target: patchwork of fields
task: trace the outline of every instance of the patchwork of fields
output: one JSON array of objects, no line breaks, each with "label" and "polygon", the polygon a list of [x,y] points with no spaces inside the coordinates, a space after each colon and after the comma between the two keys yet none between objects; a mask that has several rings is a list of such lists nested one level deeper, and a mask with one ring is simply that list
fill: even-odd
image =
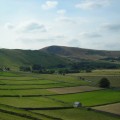
[{"label": "patchwork of fields", "polygon": [[[118,109],[118,106],[120,102],[120,91],[118,85],[120,81],[120,79],[116,80],[115,80],[117,77],[120,78],[118,74],[110,75],[109,72],[105,74],[105,72],[97,71],[98,72],[90,73],[73,74],[62,76],[64,75],[53,75],[39,74],[16,72],[4,72],[0,73],[0,120],[89,120],[87,119],[96,120],[119,120],[120,113],[118,112],[115,113],[114,111],[120,111],[120,106]],[[111,80],[112,89],[104,89],[98,88],[97,84],[99,79],[101,76],[105,76],[110,77]],[[83,107],[78,108],[74,108],[72,104],[76,101],[81,102],[83,106]],[[103,111],[103,109],[105,109],[105,113],[103,113],[99,112],[99,111]],[[107,114],[106,112],[114,113],[111,115]],[[113,115],[117,113],[118,116]],[[95,111],[91,109],[95,109],[97,110]],[[99,109],[99,110],[98,112],[97,109]],[[115,104],[112,103],[117,103]]]}]

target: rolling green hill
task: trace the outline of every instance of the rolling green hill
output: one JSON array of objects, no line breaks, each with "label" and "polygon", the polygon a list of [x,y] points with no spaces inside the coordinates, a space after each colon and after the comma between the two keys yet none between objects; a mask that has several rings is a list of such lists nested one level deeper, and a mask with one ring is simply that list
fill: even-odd
[{"label": "rolling green hill", "polygon": [[47,53],[37,50],[27,50],[11,49],[0,49],[0,66],[4,66],[12,68],[16,68],[15,69],[19,67],[20,66],[30,66],[34,64],[40,64],[46,67],[51,66],[55,66],[61,64],[67,64],[68,61],[67,60],[62,58],[58,56]]}]

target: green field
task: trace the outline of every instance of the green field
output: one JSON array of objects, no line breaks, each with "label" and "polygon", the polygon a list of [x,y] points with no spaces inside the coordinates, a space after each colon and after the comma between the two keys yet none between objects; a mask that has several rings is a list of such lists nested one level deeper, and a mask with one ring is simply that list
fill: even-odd
[{"label": "green field", "polygon": [[27,84],[22,85],[18,84],[19,85],[0,85],[0,89],[3,90],[18,90],[21,89],[19,90],[28,89],[41,89],[46,88],[44,89],[50,88],[63,87],[76,86],[78,85],[76,84],[66,83],[62,83],[62,82],[58,84],[49,84],[43,85],[35,84],[25,85]]},{"label": "green field", "polygon": [[[90,112],[85,106],[91,107],[89,106],[96,106],[104,104],[108,104],[118,102],[120,102],[120,92],[118,86],[115,85],[118,81],[113,78],[119,77],[117,73],[114,76],[107,73],[106,74],[107,77],[111,77],[111,80],[114,82],[110,84],[113,86],[115,84],[114,88],[109,89],[99,90],[99,88],[91,91],[90,92],[84,91],[81,93],[74,93],[70,94],[68,93],[62,94],[64,95],[48,90],[51,89],[56,88],[60,88],[64,90],[68,89],[72,87],[77,90],[79,86],[83,86],[80,88],[85,89],[88,85],[87,89],[92,89],[91,85],[97,87],[98,79],[98,73],[100,77],[104,76],[104,72],[98,71],[93,72],[95,73],[89,73],[71,74],[63,76],[64,75],[52,74],[54,75],[44,74],[27,73],[19,72],[4,72],[0,73],[0,120],[89,120],[87,119],[96,120],[118,120],[119,118],[120,117],[110,115],[105,113],[101,113],[91,110]],[[76,101],[80,101],[85,107],[77,108],[72,108],[73,104]],[[91,78],[92,83],[87,80],[87,76],[88,78],[92,77]],[[85,80],[80,79],[80,76],[84,76]],[[97,77],[94,79],[92,78]],[[94,83],[95,85],[92,84]]]},{"label": "green field", "polygon": [[65,106],[65,104],[58,102],[52,100],[47,98],[41,97],[33,97],[25,98],[27,97],[21,98],[23,97],[19,98],[21,97],[10,97],[12,98],[8,97],[6,98],[0,98],[0,103],[3,104],[4,104],[16,107],[23,108],[36,108],[51,107],[60,107]]},{"label": "green field", "polygon": [[20,96],[27,95],[50,95],[55,93],[49,91],[45,89],[36,89],[32,90],[34,89],[30,89],[28,90],[0,90],[0,96],[5,95],[12,95],[10,96],[14,95],[18,95]]},{"label": "green field", "polygon": [[[18,120],[16,119],[20,120],[24,119],[27,120],[34,119],[39,120],[43,119],[44,120],[50,120],[48,118],[43,116],[43,115],[33,113],[22,109],[18,109],[18,108],[6,105],[2,104],[0,104],[0,112],[2,112],[2,115],[0,115],[1,118],[2,116],[3,120],[9,120],[7,119],[12,120]],[[6,113],[7,116],[5,116]]]},{"label": "green field", "polygon": [[58,110],[46,110],[32,111],[38,113],[44,113],[42,114],[53,116],[57,118],[62,118],[62,120],[90,120],[88,119],[93,120],[119,120],[119,118],[115,117],[113,117],[99,113],[96,113],[92,111],[88,111],[84,109],[74,109],[76,108],[72,109]]},{"label": "green field", "polygon": [[95,70],[90,73],[81,73],[69,74],[69,76],[73,76],[78,78],[79,80],[80,77],[84,79],[83,81],[88,81],[89,83],[89,85],[94,86],[98,86],[98,83],[101,78],[105,77],[109,79],[111,84],[111,87],[120,87],[120,70]]},{"label": "green field", "polygon": [[38,84],[42,85],[51,84],[60,83],[56,81],[57,82],[50,80],[35,80],[27,81],[29,80],[24,81],[20,81],[19,79],[19,81],[11,80],[0,80],[0,84],[12,85],[16,84],[14,85],[24,85],[28,84],[26,85]]},{"label": "green field", "polygon": [[115,102],[120,102],[120,91],[116,90],[101,90],[99,91],[95,91],[82,93],[72,94],[64,95],[60,95],[52,96],[52,98],[54,98],[58,100],[65,101],[63,102],[75,103],[73,102],[78,101],[80,102],[85,106],[93,106],[103,104]]}]

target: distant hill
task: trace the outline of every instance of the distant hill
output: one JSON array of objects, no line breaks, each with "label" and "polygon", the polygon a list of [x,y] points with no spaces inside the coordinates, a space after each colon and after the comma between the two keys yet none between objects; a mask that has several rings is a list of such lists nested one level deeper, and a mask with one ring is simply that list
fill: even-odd
[{"label": "distant hill", "polygon": [[53,54],[58,55],[64,57],[66,57],[73,60],[82,60],[80,59],[85,60],[83,59],[88,60],[105,60],[109,59],[114,60],[119,59],[120,55],[120,51],[113,51],[97,50],[85,49],[73,47],[57,46],[49,46],[51,47],[46,47],[40,50],[43,51],[44,51],[44,52]]},{"label": "distant hill", "polygon": [[14,69],[18,68],[20,66],[30,66],[34,64],[40,64],[46,67],[51,66],[56,66],[60,64],[67,64],[68,61],[65,59],[63,59],[63,58],[56,55],[51,55],[53,54],[46,53],[42,51],[36,50],[27,50],[11,49],[0,49],[0,66],[5,66],[10,67]]},{"label": "distant hill", "polygon": [[[42,49],[38,50],[29,50],[11,49],[0,49],[0,67],[4,66],[9,67],[13,69],[17,69],[21,66],[31,66],[35,64],[41,65],[48,68],[54,68],[52,67],[60,68],[65,67],[70,68],[73,63],[79,62],[79,67],[80,69],[81,65],[84,69],[87,63],[90,68],[90,66],[97,66],[98,64],[103,66],[107,63],[114,64],[120,64],[120,51],[113,51],[95,50],[85,49],[72,47],[58,46],[49,46],[51,47],[46,47]],[[89,62],[85,63],[84,64],[84,66],[82,66],[83,64],[84,63],[80,63],[81,62],[85,62],[87,61]],[[100,68],[99,66],[98,68]]]}]

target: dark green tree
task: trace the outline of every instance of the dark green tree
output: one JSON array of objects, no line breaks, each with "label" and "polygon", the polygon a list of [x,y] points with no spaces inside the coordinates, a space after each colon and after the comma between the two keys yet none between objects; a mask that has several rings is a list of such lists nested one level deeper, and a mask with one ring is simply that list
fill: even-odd
[{"label": "dark green tree", "polygon": [[105,77],[101,79],[99,83],[99,87],[105,88],[109,88],[110,86],[110,81],[106,78]]},{"label": "dark green tree", "polygon": [[20,71],[27,71],[25,72],[31,71],[31,68],[27,66],[20,66],[19,70],[20,68]]},{"label": "dark green tree", "polygon": [[35,71],[42,71],[43,69],[42,65],[35,64],[32,66],[32,70]]}]

